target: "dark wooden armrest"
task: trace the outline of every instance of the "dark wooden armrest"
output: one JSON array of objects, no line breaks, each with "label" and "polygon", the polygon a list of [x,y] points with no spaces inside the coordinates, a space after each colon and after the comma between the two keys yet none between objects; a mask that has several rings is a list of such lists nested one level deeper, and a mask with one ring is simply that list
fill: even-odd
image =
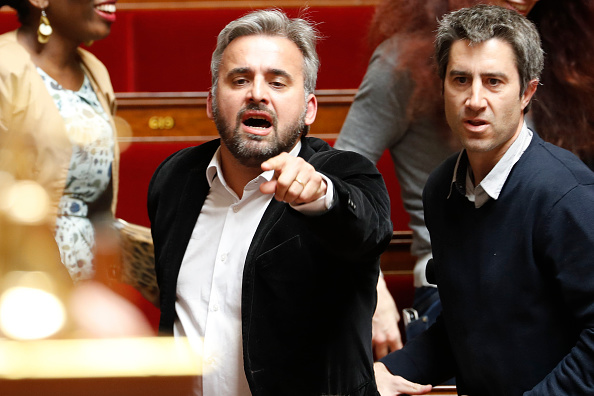
[{"label": "dark wooden armrest", "polygon": [[432,389],[433,390],[427,394],[429,395],[441,395],[456,396],[458,395],[457,391],[456,386],[450,385],[442,385],[438,386],[436,386]]}]

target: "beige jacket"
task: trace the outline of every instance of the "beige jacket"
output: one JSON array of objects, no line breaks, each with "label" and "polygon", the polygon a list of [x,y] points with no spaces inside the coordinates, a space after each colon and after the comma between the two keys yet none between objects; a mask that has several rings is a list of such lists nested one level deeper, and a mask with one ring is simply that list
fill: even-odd
[{"label": "beige jacket", "polygon": [[[65,125],[53,100],[49,94],[28,53],[17,41],[16,30],[0,36],[0,149],[5,148],[7,144],[18,148],[17,158],[10,158],[5,153],[0,155],[0,169],[10,169],[18,179],[30,179],[36,181],[45,187],[50,197],[52,211],[50,221],[54,224],[56,219],[59,201],[63,194],[72,152],[71,144],[66,134]],[[94,89],[105,111],[110,114],[115,143],[112,170],[113,198],[111,208],[115,214],[119,176],[119,152],[116,129],[113,117],[116,109],[115,97],[108,73],[104,65],[93,55],[87,51],[79,48],[78,53]]]}]

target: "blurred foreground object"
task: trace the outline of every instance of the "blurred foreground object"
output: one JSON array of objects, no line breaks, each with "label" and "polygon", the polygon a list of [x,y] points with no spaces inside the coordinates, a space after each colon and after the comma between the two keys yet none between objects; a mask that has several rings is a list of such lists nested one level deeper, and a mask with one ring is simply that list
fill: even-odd
[{"label": "blurred foreground object", "polygon": [[5,340],[0,340],[0,394],[5,395],[33,394],[38,395],[77,395],[94,396],[125,395],[129,396],[142,395],[188,395],[197,374],[201,372],[199,360],[184,339],[175,339],[168,337],[154,338],[129,338],[94,340],[51,340],[22,342]]}]

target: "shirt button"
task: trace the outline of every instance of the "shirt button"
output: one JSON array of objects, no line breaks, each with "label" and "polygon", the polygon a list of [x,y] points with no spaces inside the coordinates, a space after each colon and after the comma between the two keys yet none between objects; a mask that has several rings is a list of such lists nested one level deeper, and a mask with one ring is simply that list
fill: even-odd
[{"label": "shirt button", "polygon": [[237,206],[233,206],[233,212],[236,213],[239,211],[239,207]]},{"label": "shirt button", "polygon": [[228,254],[224,253],[221,255],[221,261],[224,261],[222,262],[226,261],[227,255]]},{"label": "shirt button", "polygon": [[212,311],[217,312],[219,310],[219,306],[218,304],[214,304],[212,307]]}]

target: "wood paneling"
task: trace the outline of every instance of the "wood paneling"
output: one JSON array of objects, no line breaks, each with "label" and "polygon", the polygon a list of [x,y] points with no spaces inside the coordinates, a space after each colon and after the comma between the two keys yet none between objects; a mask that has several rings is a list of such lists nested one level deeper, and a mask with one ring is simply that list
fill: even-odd
[{"label": "wood paneling", "polygon": [[435,386],[432,391],[427,394],[430,395],[436,395],[453,396],[457,396],[458,394],[456,388],[456,386]]},{"label": "wood paneling", "polygon": [[276,1],[266,0],[224,0],[220,1],[206,0],[178,0],[174,1],[152,0],[146,0],[142,1],[134,0],[118,0],[118,9],[198,9],[237,8],[252,9],[276,7],[280,8],[323,7],[345,7],[368,6],[374,6],[378,4],[380,0],[280,0]]},{"label": "wood paneling", "polygon": [[[206,116],[206,104],[207,92],[155,93],[134,93],[117,93],[118,107],[117,114],[129,123],[133,132],[132,136],[121,136],[120,141],[143,141],[147,138],[162,137],[185,137],[189,139],[200,141],[207,141],[218,135],[213,122]],[[335,140],[340,130],[357,90],[346,89],[344,90],[322,90],[316,91],[318,102],[318,113],[315,121],[310,130],[311,135],[327,140]]]},{"label": "wood paneling", "polygon": [[412,242],[412,231],[394,231],[392,239],[388,247],[382,255],[381,258],[381,268],[385,275],[398,275],[411,274],[413,270],[416,260],[415,256],[412,256],[410,250]]}]

